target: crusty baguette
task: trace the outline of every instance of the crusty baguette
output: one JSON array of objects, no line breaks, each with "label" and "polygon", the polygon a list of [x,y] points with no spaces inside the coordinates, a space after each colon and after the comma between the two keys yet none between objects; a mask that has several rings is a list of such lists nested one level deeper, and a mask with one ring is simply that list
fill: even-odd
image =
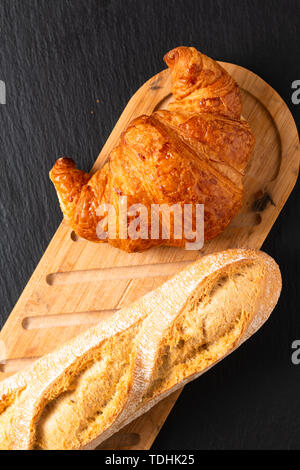
[{"label": "crusty baguette", "polygon": [[236,249],[205,256],[155,290],[128,307],[121,310],[110,320],[104,321],[38,361],[28,368],[0,383],[0,449],[89,449],[94,448],[129,422],[146,411],[163,398],[207,370],[235,349],[258,329],[267,319],[277,302],[281,288],[281,278],[279,269],[275,261],[263,252]]}]

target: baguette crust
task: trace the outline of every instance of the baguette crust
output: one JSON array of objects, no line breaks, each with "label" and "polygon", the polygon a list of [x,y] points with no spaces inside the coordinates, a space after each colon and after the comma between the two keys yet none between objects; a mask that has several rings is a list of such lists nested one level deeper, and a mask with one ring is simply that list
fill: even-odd
[{"label": "baguette crust", "polygon": [[168,395],[203,373],[229,354],[259,329],[266,320],[276,304],[281,290],[281,278],[279,269],[274,260],[264,253],[258,251],[237,249],[205,256],[155,290],[128,307],[119,311],[113,318],[89,330],[47,356],[43,357],[30,367],[0,383],[0,449],[92,449]]}]

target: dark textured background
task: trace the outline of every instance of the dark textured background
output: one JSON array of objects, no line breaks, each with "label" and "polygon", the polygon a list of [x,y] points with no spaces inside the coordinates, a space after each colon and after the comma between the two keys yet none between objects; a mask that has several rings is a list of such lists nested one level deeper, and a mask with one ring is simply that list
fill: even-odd
[{"label": "dark textured background", "polygon": [[[7,83],[7,104],[0,106],[0,208],[1,219],[0,262],[1,267],[0,308],[1,325],[5,321],[61,220],[61,215],[54,191],[48,179],[48,172],[58,155],[72,155],[80,167],[89,170],[129,98],[144,81],[165,67],[161,56],[176,45],[193,45],[214,58],[237,63],[254,71],[272,85],[287,102],[299,127],[300,123],[300,105],[296,106],[291,103],[291,82],[300,78],[299,43],[300,21],[300,0],[204,0],[0,0],[0,79]],[[300,337],[300,291],[299,287],[300,255],[298,244],[300,237],[299,209],[300,191],[298,183],[263,247],[276,259],[281,267],[284,281],[282,296],[274,313],[262,330],[238,351],[193,384],[186,387],[155,443],[154,449],[225,449],[300,448],[300,368],[291,364],[291,342]]]}]

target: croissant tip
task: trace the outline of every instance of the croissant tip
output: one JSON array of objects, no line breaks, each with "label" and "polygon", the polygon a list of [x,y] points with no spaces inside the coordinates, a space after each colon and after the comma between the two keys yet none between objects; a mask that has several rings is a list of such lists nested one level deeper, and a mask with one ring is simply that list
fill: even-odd
[{"label": "croissant tip", "polygon": [[49,173],[50,179],[53,174],[53,172],[64,170],[77,167],[76,166],[75,163],[73,159],[68,157],[60,157],[55,163]]},{"label": "croissant tip", "polygon": [[61,167],[74,167],[76,166],[74,160],[72,158],[68,157],[60,157],[56,162],[54,166]]},{"label": "croissant tip", "polygon": [[57,162],[70,163],[75,164],[74,160],[72,158],[68,157],[61,157],[57,159]]},{"label": "croissant tip", "polygon": [[180,47],[178,47],[171,50],[163,56],[165,57],[163,58],[168,67],[173,68],[177,61],[178,61],[179,55],[179,51]]}]

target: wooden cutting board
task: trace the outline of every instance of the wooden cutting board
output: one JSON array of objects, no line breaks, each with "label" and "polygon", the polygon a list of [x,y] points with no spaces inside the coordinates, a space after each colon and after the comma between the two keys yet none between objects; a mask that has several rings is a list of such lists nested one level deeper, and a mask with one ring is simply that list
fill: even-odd
[{"label": "wooden cutting board", "polygon": [[[245,192],[243,208],[240,213],[220,236],[205,245],[201,251],[186,251],[182,249],[166,247],[154,248],[144,253],[127,254],[105,244],[94,244],[78,238],[63,220],[0,334],[0,380],[21,369],[38,357],[48,352],[103,318],[114,314],[115,310],[129,304],[137,298],[158,286],[189,263],[207,253],[234,247],[260,248],[292,190],[298,175],[300,154],[297,130],[291,114],[280,96],[263,80],[246,69],[232,64],[221,63],[240,85],[243,97],[243,115],[250,123],[256,138],[256,146],[245,177]],[[130,100],[94,165],[92,173],[102,167],[110,152],[117,143],[120,135],[132,119],[142,114],[151,114],[154,109],[163,108],[170,97],[170,75],[168,70],[164,70],[145,83]],[[103,444],[101,449],[149,449],[179,395],[179,391],[164,400],[143,416],[139,418]],[[49,180],[49,192],[54,190]]]}]

